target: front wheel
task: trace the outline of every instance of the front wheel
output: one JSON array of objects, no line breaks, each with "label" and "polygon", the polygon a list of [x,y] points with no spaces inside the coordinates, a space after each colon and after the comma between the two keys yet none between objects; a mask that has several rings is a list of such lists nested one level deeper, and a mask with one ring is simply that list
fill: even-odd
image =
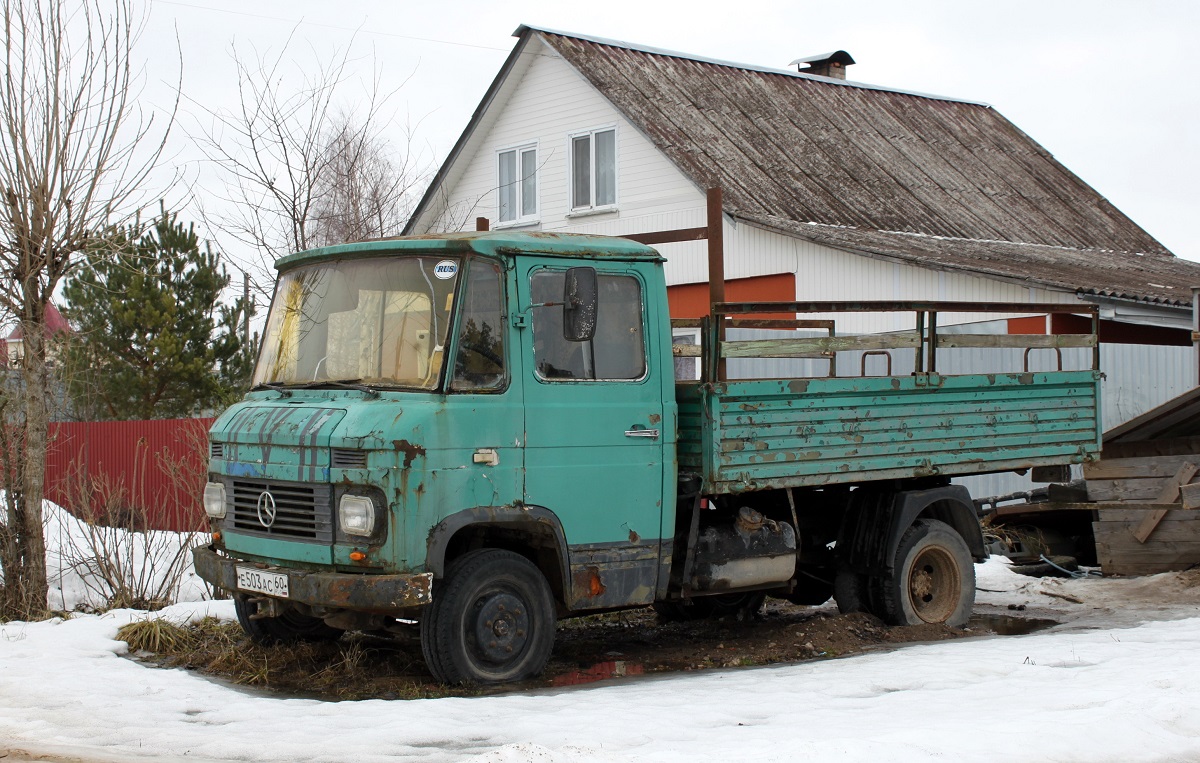
[{"label": "front wheel", "polygon": [[975,575],[972,557],[964,539],[951,527],[942,521],[923,519],[915,521],[902,537],[897,550],[893,574],[882,580],[884,619],[896,625],[916,625],[926,623],[942,623],[956,627],[964,625],[970,617],[974,601]]},{"label": "front wheel", "polygon": [[236,593],[234,597],[235,613],[244,632],[256,643],[267,646],[305,641],[312,642],[333,641],[338,639],[344,631],[326,625],[321,619],[301,614],[293,609],[275,617],[257,617],[258,603],[254,598],[242,593]]},{"label": "front wheel", "polygon": [[427,665],[436,679],[447,684],[469,683],[490,684],[518,681],[534,677],[542,672],[551,654],[556,623],[552,593],[544,576],[529,560],[513,552],[495,549],[480,549],[464,555],[451,564],[421,619],[421,645]]}]

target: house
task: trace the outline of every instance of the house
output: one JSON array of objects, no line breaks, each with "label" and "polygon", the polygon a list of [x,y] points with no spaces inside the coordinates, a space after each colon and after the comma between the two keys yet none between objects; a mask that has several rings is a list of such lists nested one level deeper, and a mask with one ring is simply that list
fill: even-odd
[{"label": "house", "polygon": [[[25,354],[25,345],[23,328],[19,323],[5,339],[0,340],[0,369],[15,369],[20,367]],[[57,308],[52,304],[47,304],[45,312],[45,333],[47,338],[65,337],[71,334],[70,326]],[[51,356],[55,351],[51,350]]]},{"label": "house", "polygon": [[[1179,259],[989,105],[854,82],[844,77],[854,59],[843,51],[797,60],[799,71],[738,64],[594,37],[520,26],[516,45],[418,206],[405,233],[471,229],[479,216],[502,228],[622,235],[705,226],[705,188],[722,188],[726,289],[729,301],[884,300],[1087,303],[1100,305],[1107,426],[1114,426],[1197,384],[1192,342],[1192,286],[1200,286],[1200,265]],[[707,311],[707,264],[704,241],[663,244],[673,317],[695,317]],[[1077,317],[1014,314],[995,324],[994,331],[1011,333],[1071,333],[1079,330]],[[890,330],[884,322],[855,330]]]}]

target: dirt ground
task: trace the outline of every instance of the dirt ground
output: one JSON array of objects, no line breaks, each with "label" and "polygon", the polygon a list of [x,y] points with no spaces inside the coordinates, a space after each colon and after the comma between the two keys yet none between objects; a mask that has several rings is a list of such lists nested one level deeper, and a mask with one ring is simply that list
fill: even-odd
[{"label": "dirt ground", "polygon": [[376,698],[391,699],[445,696],[469,696],[561,687],[638,675],[683,671],[735,668],[835,658],[900,644],[1033,630],[1042,622],[995,616],[976,618],[964,629],[935,625],[890,627],[868,614],[840,615],[832,604],[813,609],[770,598],[762,611],[753,617],[664,622],[649,608],[564,620],[559,624],[553,656],[541,679],[502,687],[443,687],[434,682],[425,667],[415,627],[411,633],[385,637],[351,633],[334,643],[263,648],[248,642],[236,624],[209,622],[183,629],[188,633],[164,648],[136,653],[139,658],[168,667],[181,667],[273,694],[335,700]]}]

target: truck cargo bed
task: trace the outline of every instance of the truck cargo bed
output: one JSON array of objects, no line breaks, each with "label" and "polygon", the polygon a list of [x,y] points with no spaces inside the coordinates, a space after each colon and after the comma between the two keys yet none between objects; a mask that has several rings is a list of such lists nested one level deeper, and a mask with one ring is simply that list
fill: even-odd
[{"label": "truck cargo bed", "polygon": [[705,493],[729,493],[768,488],[817,486],[940,475],[964,475],[1090,461],[1099,453],[1100,441],[1098,370],[943,376],[935,373],[861,378],[770,379],[677,385],[680,423],[678,453],[680,470],[701,474]]}]

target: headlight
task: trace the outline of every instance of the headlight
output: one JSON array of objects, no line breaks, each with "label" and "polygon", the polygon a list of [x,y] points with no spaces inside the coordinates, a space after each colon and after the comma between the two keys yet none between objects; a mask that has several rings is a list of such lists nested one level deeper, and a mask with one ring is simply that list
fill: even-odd
[{"label": "headlight", "polygon": [[354,495],[343,495],[339,503],[339,517],[341,530],[348,535],[369,536],[373,534],[375,523],[375,510],[373,502],[369,497]]},{"label": "headlight", "polygon": [[208,516],[215,519],[221,519],[225,517],[226,513],[226,496],[225,487],[223,483],[208,482],[205,487],[203,498],[203,502],[205,511]]}]

